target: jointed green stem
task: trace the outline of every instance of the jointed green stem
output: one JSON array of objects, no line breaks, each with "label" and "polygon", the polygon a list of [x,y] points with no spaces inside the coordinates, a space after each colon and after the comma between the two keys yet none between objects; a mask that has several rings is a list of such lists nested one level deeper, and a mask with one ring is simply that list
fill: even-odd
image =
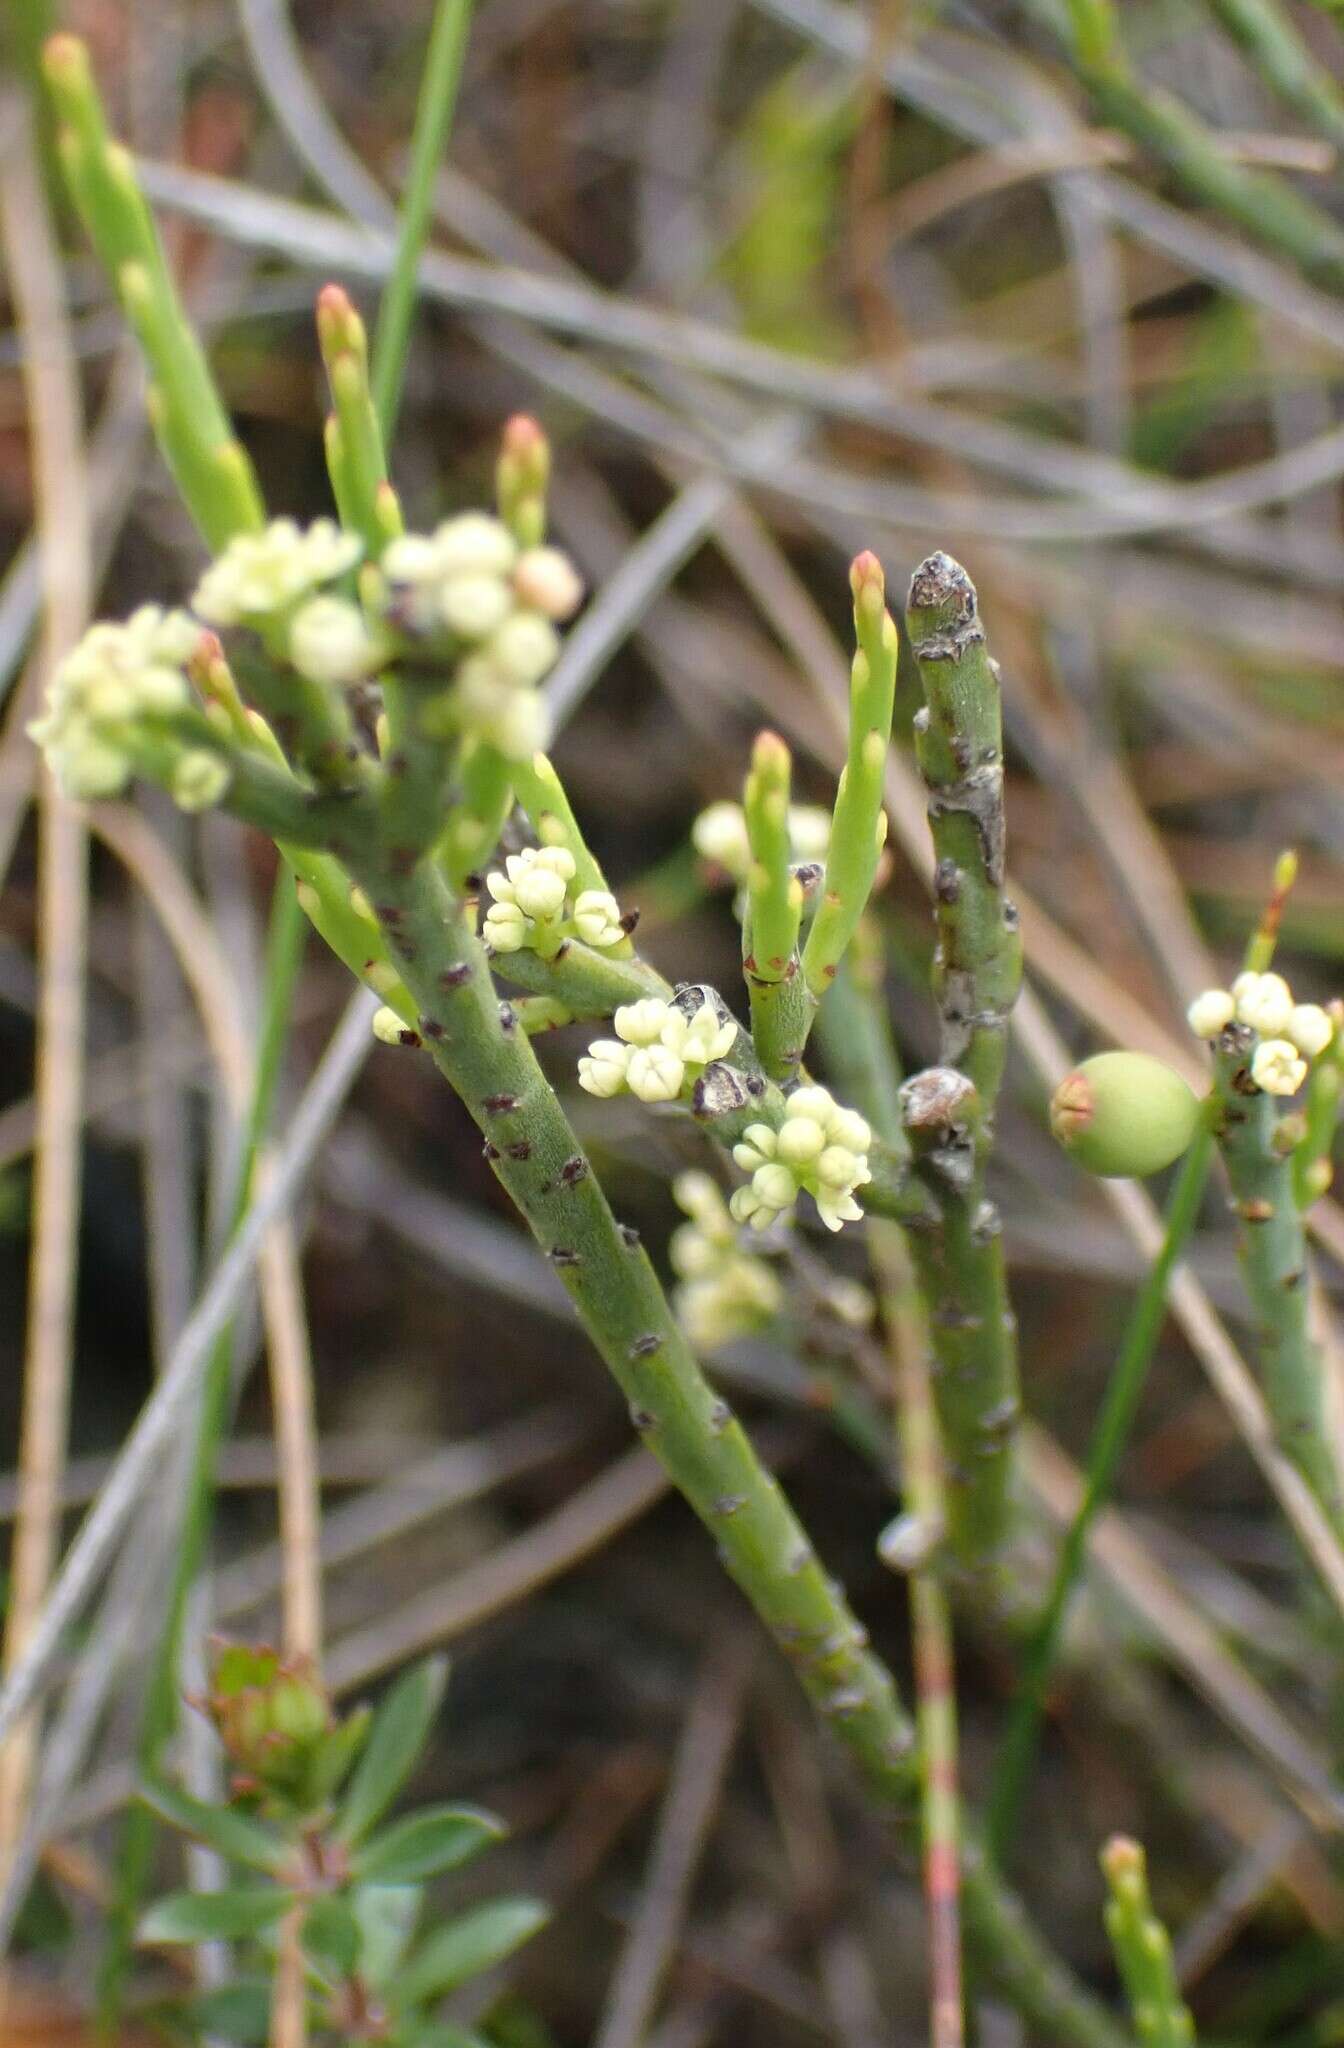
[{"label": "jointed green stem", "polygon": [[1269,86],[1316,127],[1337,147],[1344,147],[1344,94],[1275,0],[1209,0],[1212,9]]},{"label": "jointed green stem", "polygon": [[[1070,31],[1064,31],[1072,66],[1106,122],[1126,134],[1168,166],[1200,203],[1213,207],[1261,241],[1283,253],[1319,282],[1337,288],[1344,280],[1344,232],[1327,212],[1303,197],[1283,178],[1236,163],[1219,145],[1217,136],[1175,96],[1135,76],[1122,51],[1113,0],[1069,0]],[[1061,33],[1059,0],[1029,0],[1029,11]],[[1088,34],[1078,34],[1081,20],[1088,24]],[[1102,17],[1113,25],[1103,30]]]},{"label": "jointed green stem", "polygon": [[831,983],[870,896],[887,829],[882,804],[883,779],[891,732],[898,653],[897,631],[885,607],[884,577],[876,557],[867,552],[856,558],[851,570],[857,650],[852,669],[848,754],[837,788],[825,876],[820,900],[802,953],[803,973],[814,1001],[819,1001]]},{"label": "jointed green stem", "polygon": [[150,211],[139,189],[128,152],[110,137],[82,43],[62,34],[47,42],[42,70],[56,110],[59,150],[70,193],[140,342],[150,370],[150,417],[162,450],[189,511],[212,548],[220,549],[235,532],[259,529],[265,518],[257,482],[220,400],[199,342],[180,304]]},{"label": "jointed green stem", "polygon": [[1145,1857],[1140,1845],[1124,1837],[1113,1837],[1102,1852],[1101,1865],[1110,1895],[1103,1916],[1143,2048],[1187,2048],[1195,2039],[1192,2016],[1182,2000],[1168,1933],[1153,1911],[1148,1890]]},{"label": "jointed green stem", "polygon": [[811,1006],[797,951],[803,904],[803,887],[791,870],[788,816],[791,766],[788,749],[777,735],[767,732],[758,736],[744,790],[744,816],[752,856],[747,881],[747,908],[743,923],[743,964],[750,1000],[753,1040],[764,1071],[776,1080],[786,1080],[796,1073],[806,1042]]},{"label": "jointed green stem", "polygon": [[1007,1532],[1013,1489],[1013,1434],[1019,1408],[1015,1329],[1007,1294],[1000,1221],[985,1193],[985,1169],[1005,1057],[1007,1019],[1022,979],[1017,912],[1006,896],[1002,732],[998,676],[986,650],[974,587],[959,565],[940,552],[926,559],[912,577],[906,622],[927,700],[915,720],[917,758],[928,792],[928,816],[936,855],[935,912],[938,936],[933,982],[942,1020],[940,1060],[973,1085],[962,1138],[951,1153],[939,1118],[921,1141],[927,1177],[940,1207],[940,1227],[911,1237],[930,1312],[937,1362],[934,1390],[948,1463],[949,1537],[957,1561],[971,1569],[990,1559]]},{"label": "jointed green stem", "polygon": [[1328,1428],[1324,1361],[1310,1325],[1310,1265],[1302,1217],[1296,1197],[1291,1152],[1280,1139],[1277,1099],[1255,1087],[1248,1068],[1251,1033],[1232,1025],[1215,1050],[1215,1086],[1218,1108],[1217,1137],[1231,1186],[1234,1212],[1238,1220],[1238,1261],[1255,1316],[1263,1391],[1283,1451],[1297,1466],[1337,1528],[1344,1529],[1339,1475]]}]

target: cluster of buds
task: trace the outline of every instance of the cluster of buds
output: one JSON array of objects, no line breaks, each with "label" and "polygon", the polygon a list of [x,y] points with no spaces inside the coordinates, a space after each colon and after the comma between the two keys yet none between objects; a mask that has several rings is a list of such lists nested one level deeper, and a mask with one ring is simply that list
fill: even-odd
[{"label": "cluster of buds", "polygon": [[730,1016],[721,1016],[712,1003],[704,998],[693,1011],[654,997],[617,1008],[613,1021],[616,1038],[593,1041],[578,1064],[579,1084],[588,1092],[604,1100],[626,1091],[649,1103],[677,1100],[688,1081],[693,1083],[708,1065],[725,1057],[737,1038],[738,1026]]},{"label": "cluster of buds", "polygon": [[1269,1095],[1291,1096],[1299,1090],[1307,1076],[1310,1062],[1325,1051],[1335,1031],[1330,1015],[1317,1004],[1295,1002],[1287,981],[1277,973],[1247,971],[1238,976],[1230,989],[1207,989],[1192,1002],[1186,1015],[1191,1029],[1201,1039],[1214,1042],[1235,1023],[1255,1032],[1259,1040],[1250,1059],[1250,1075],[1256,1086]]},{"label": "cluster of buds", "polygon": [[[44,713],[27,728],[64,791],[75,799],[95,799],[115,795],[125,788],[134,770],[134,745],[139,728],[153,729],[155,719],[168,719],[192,702],[185,666],[199,638],[199,630],[185,613],[145,605],[122,624],[95,624],[57,668],[49,686]],[[227,769],[211,752],[174,745],[173,778],[180,778],[191,808],[202,808],[222,796],[229,780]]]},{"label": "cluster of buds", "polygon": [[197,1702],[212,1723],[230,1763],[232,1795],[242,1798],[271,1794],[291,1798],[302,1794],[312,1777],[315,1761],[335,1727],[329,1701],[305,1660],[284,1661],[272,1648],[220,1643],[215,1646],[207,1697]]},{"label": "cluster of buds", "polygon": [[673,1232],[668,1254],[679,1281],[673,1296],[676,1315],[693,1349],[707,1354],[742,1336],[764,1329],[778,1313],[784,1296],[780,1281],[765,1259],[739,1248],[738,1231],[718,1186],[707,1173],[690,1171],[677,1175],[671,1187],[676,1203],[690,1220]]},{"label": "cluster of buds", "polygon": [[863,1215],[854,1192],[871,1179],[867,1153],[873,1135],[864,1117],[837,1104],[826,1088],[804,1085],[788,1098],[784,1120],[777,1131],[762,1123],[749,1126],[734,1150],[734,1159],[752,1178],[732,1195],[730,1209],[735,1220],[763,1230],[793,1209],[800,1191],[806,1190],[814,1199],[821,1221],[832,1232]]},{"label": "cluster of buds", "polygon": [[[743,805],[724,799],[710,805],[696,817],[691,831],[692,844],[703,861],[739,885],[745,882],[751,863],[751,850]],[[830,811],[816,805],[790,805],[787,810],[787,828],[793,863],[809,866],[826,862],[832,821]]]},{"label": "cluster of buds", "polygon": [[576,875],[575,857],[564,847],[546,846],[507,856],[503,871],[490,871],[485,884],[492,900],[483,921],[482,936],[495,953],[514,953],[528,948],[550,958],[564,938],[574,936],[593,948],[604,949],[620,944],[627,934],[618,902],[607,890],[583,889],[571,897],[570,886]]},{"label": "cluster of buds", "polygon": [[387,545],[380,563],[387,622],[403,636],[433,652],[442,650],[454,665],[454,683],[444,714],[512,759],[528,759],[547,740],[546,715],[536,688],[557,660],[560,644],[556,626],[573,615],[583,595],[583,585],[570,559],[561,550],[541,544],[522,548],[503,520],[482,512],[466,512],[443,522],[431,535],[402,534]]},{"label": "cluster of buds", "polygon": [[308,679],[324,686],[345,688],[372,674],[386,650],[358,604],[325,588],[353,570],[362,553],[361,541],[324,517],[303,528],[290,518],[279,518],[255,534],[237,534],[201,578],[191,602],[199,617],[215,628],[248,627],[265,635],[272,649]]}]

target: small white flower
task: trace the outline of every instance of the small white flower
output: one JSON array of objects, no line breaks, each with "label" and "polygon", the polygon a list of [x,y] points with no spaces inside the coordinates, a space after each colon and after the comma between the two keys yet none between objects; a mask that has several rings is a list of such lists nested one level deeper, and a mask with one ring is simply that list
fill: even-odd
[{"label": "small white flower", "polygon": [[174,766],[171,783],[171,794],[178,807],[189,812],[200,812],[217,804],[226,793],[231,779],[231,771],[223,758],[204,747],[185,750]]},{"label": "small white flower", "polygon": [[581,892],[576,899],[573,911],[573,922],[578,935],[587,945],[600,949],[614,946],[624,939],[620,907],[614,896],[603,890],[592,889]]},{"label": "small white flower", "polygon": [[718,1185],[709,1174],[701,1170],[689,1169],[677,1175],[671,1183],[672,1194],[679,1207],[704,1231],[714,1231],[727,1216],[726,1204]]},{"label": "small white flower", "polygon": [[440,524],[431,538],[440,577],[445,579],[467,574],[481,574],[503,578],[510,574],[517,558],[517,548],[507,528],[496,517],[480,512],[466,512]]},{"label": "small white flower", "polygon": [[785,1116],[806,1118],[819,1124],[825,1131],[829,1132],[831,1118],[837,1105],[827,1089],[817,1086],[805,1086],[797,1089],[788,1097]]},{"label": "small white flower", "polygon": [[1303,1055],[1310,1059],[1316,1057],[1327,1048],[1334,1034],[1333,1021],[1324,1009],[1314,1004],[1295,1005],[1288,1021],[1285,1034]]},{"label": "small white flower", "polygon": [[744,1170],[750,1173],[777,1156],[778,1144],[777,1133],[770,1127],[762,1123],[746,1127],[741,1140],[733,1148],[734,1161]]},{"label": "small white flower", "polygon": [[501,578],[478,573],[453,576],[443,584],[440,595],[440,611],[444,622],[450,630],[461,638],[472,641],[485,640],[501,626],[513,610],[513,596],[507,583]]},{"label": "small white flower", "polygon": [[516,903],[509,901],[496,901],[487,911],[482,927],[482,938],[496,953],[509,953],[519,951],[526,946],[530,930],[528,917]]},{"label": "small white flower", "polygon": [[491,715],[480,724],[481,735],[509,761],[528,762],[536,752],[545,748],[551,738],[551,716],[547,706],[533,689],[505,689],[498,694]]},{"label": "small white flower", "polygon": [[702,859],[722,869],[737,881],[744,878],[750,862],[750,849],[743,810],[740,804],[725,800],[712,804],[699,814],[693,823],[691,835],[693,846]]},{"label": "small white flower", "polygon": [[740,1223],[748,1224],[755,1230],[766,1230],[777,1220],[779,1213],[762,1202],[751,1182],[734,1191],[729,1204],[731,1216]]},{"label": "small white flower", "polygon": [[378,661],[378,649],[359,608],[343,598],[320,595],[302,604],[290,624],[288,640],[290,658],[299,672],[312,681],[336,687],[346,687],[370,674]]},{"label": "small white flower", "polygon": [[866,1165],[862,1157],[841,1146],[833,1145],[827,1147],[816,1161],[813,1171],[818,1182],[827,1188],[845,1190],[857,1185],[860,1173],[866,1178]]},{"label": "small white flower", "polygon": [[838,1106],[833,1111],[829,1126],[829,1134],[833,1142],[846,1147],[856,1154],[865,1154],[872,1143],[872,1133],[870,1125],[859,1113],[851,1109]]},{"label": "small white flower", "polygon": [[538,613],[520,610],[512,613],[489,638],[483,650],[502,683],[516,687],[532,687],[539,683],[554,664],[560,649],[559,637],[552,624]]},{"label": "small white flower", "polygon": [[617,1007],[612,1024],[618,1037],[633,1046],[651,1046],[659,1041],[669,1015],[669,1005],[659,998],[646,998],[633,1004]]},{"label": "small white flower", "polygon": [[119,793],[131,778],[132,764],[123,729],[143,717],[166,717],[190,703],[190,689],[181,668],[199,638],[199,628],[184,615],[145,605],[124,622],[95,624],[59,665],[48,687],[43,715],[28,726],[29,736],[41,747],[59,784],[73,798],[94,799]]},{"label": "small white flower", "polygon": [[620,1093],[626,1085],[627,1068],[631,1055],[631,1048],[615,1040],[598,1040],[589,1045],[588,1053],[577,1062],[580,1085],[588,1092],[601,1099],[608,1099]]},{"label": "small white flower", "polygon": [[438,550],[431,539],[421,535],[405,534],[393,539],[384,550],[381,559],[381,569],[390,584],[419,586],[440,582],[443,573]]},{"label": "small white flower", "polygon": [[514,571],[513,586],[519,600],[525,606],[556,622],[568,620],[578,608],[584,593],[583,583],[571,560],[562,550],[549,546],[538,546],[526,550],[519,558]]},{"label": "small white flower", "polygon": [[704,999],[696,1011],[688,1020],[681,1011],[674,1011],[664,1031],[664,1043],[673,1043],[678,1040],[677,1048],[688,1063],[704,1065],[725,1057],[735,1041],[738,1033],[737,1022],[730,1017],[721,1023],[712,1004]]},{"label": "small white flower", "polygon": [[320,519],[304,530],[288,518],[271,522],[262,533],[236,535],[203,576],[193,598],[193,609],[211,624],[223,627],[267,618],[281,612],[309,592],[352,569],[362,551],[358,537],[343,533],[331,519]]},{"label": "small white flower", "polygon": [[862,1220],[863,1211],[851,1193],[846,1190],[823,1188],[814,1197],[819,1217],[826,1228],[833,1232],[839,1231],[845,1222],[854,1222]]},{"label": "small white flower", "polygon": [[685,1074],[684,1062],[671,1050],[660,1044],[637,1046],[631,1050],[625,1076],[630,1090],[643,1101],[651,1103],[675,1100],[680,1092]]},{"label": "small white flower", "polygon": [[1208,1041],[1218,1038],[1236,1016],[1237,1002],[1233,992],[1214,988],[1204,991],[1192,1001],[1187,1010],[1187,1021],[1190,1029],[1197,1038]]},{"label": "small white flower", "polygon": [[1264,1037],[1271,1038],[1283,1032],[1294,1008],[1291,992],[1285,980],[1277,974],[1267,973],[1256,976],[1239,976],[1234,992],[1237,998],[1237,1016],[1240,1022],[1254,1029]]},{"label": "small white flower", "polygon": [[826,1146],[826,1133],[822,1125],[809,1117],[789,1114],[778,1133],[778,1154],[788,1165],[802,1167],[810,1166],[820,1158]]},{"label": "small white flower", "polygon": [[799,1183],[787,1166],[776,1161],[760,1166],[753,1175],[751,1185],[760,1203],[781,1212],[793,1205],[799,1190]]},{"label": "small white flower", "polygon": [[705,1232],[693,1223],[680,1225],[669,1241],[669,1260],[675,1272],[684,1279],[702,1278],[718,1269],[722,1258],[721,1250]]},{"label": "small white flower", "polygon": [[1307,1061],[1301,1057],[1295,1045],[1285,1039],[1267,1038],[1258,1045],[1251,1061],[1251,1077],[1258,1087],[1266,1093],[1278,1096],[1292,1096],[1300,1088],[1307,1075]]},{"label": "small white flower", "polygon": [[575,868],[573,857],[563,848],[527,849],[523,854],[508,857],[506,864],[514,900],[527,917],[548,921],[562,910],[565,902],[568,882],[572,879]]}]

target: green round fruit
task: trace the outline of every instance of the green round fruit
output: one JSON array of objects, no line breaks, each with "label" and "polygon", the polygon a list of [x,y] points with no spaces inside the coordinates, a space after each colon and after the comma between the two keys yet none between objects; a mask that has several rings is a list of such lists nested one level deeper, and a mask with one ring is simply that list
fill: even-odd
[{"label": "green round fruit", "polygon": [[1200,1113],[1199,1101],[1185,1080],[1159,1060],[1141,1052],[1113,1051],[1093,1056],[1068,1075],[1057,1089],[1050,1107],[1051,1128],[1057,1140],[1085,1170],[1102,1177],[1142,1178],[1165,1169],[1183,1154],[1195,1133]]}]

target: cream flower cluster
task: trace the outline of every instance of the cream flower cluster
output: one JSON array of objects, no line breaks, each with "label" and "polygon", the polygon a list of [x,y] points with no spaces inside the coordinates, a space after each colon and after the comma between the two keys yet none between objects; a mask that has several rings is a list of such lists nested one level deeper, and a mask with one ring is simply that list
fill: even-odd
[{"label": "cream flower cluster", "polygon": [[[69,797],[95,799],[118,794],[132,777],[133,763],[126,746],[125,733],[140,717],[169,716],[191,703],[191,691],[183,668],[200,634],[187,614],[145,605],[124,622],[95,624],[57,668],[48,689],[44,714],[28,726],[29,735],[43,751],[54,776]],[[217,800],[227,782],[227,772],[205,749],[192,751],[195,763],[186,780],[201,804]],[[205,772],[204,763],[210,763],[214,778]]]},{"label": "cream flower cluster", "polygon": [[[750,863],[750,849],[743,805],[725,800],[713,803],[696,817],[691,832],[693,846],[702,859],[723,871],[737,883],[745,881]],[[820,806],[795,805],[788,807],[787,818],[791,853],[794,862],[823,862],[827,857],[831,826],[831,813]]]},{"label": "cream flower cluster", "polygon": [[416,638],[448,634],[457,649],[456,700],[464,724],[513,759],[524,759],[546,743],[548,720],[535,690],[557,659],[560,644],[556,626],[575,612],[584,590],[576,570],[564,552],[546,545],[520,549],[503,521],[485,513],[468,511],[444,522],[430,535],[405,535],[392,540],[382,554],[381,569],[389,591],[389,619]]},{"label": "cream flower cluster", "polygon": [[737,1038],[738,1024],[731,1018],[721,1022],[712,1004],[703,1000],[692,1016],[659,998],[650,998],[617,1008],[613,1021],[616,1038],[594,1041],[578,1064],[580,1086],[598,1098],[609,1098],[626,1091],[649,1103],[677,1100],[688,1077],[693,1081],[706,1065],[725,1057]]},{"label": "cream flower cluster", "polygon": [[707,1173],[692,1171],[679,1174],[672,1183],[673,1196],[690,1221],[678,1227],[669,1244],[669,1258],[679,1280],[672,1297],[675,1313],[693,1349],[709,1354],[734,1339],[761,1329],[778,1313],[784,1297],[781,1282],[763,1258],[739,1249],[738,1232],[718,1187]]},{"label": "cream flower cluster", "polygon": [[271,521],[261,533],[236,535],[202,577],[191,601],[198,616],[214,627],[274,628],[283,638],[283,650],[296,669],[311,681],[343,688],[373,673],[384,650],[357,604],[324,588],[354,568],[362,553],[361,541],[324,517],[303,528],[291,517]]},{"label": "cream flower cluster", "polygon": [[1320,1005],[1296,1003],[1286,980],[1276,973],[1246,971],[1237,977],[1230,990],[1207,989],[1190,1004],[1186,1017],[1195,1036],[1212,1041],[1235,1022],[1256,1031],[1260,1040],[1251,1058],[1251,1078],[1265,1093],[1286,1096],[1294,1095],[1306,1079],[1310,1061],[1325,1051],[1335,1031],[1331,1018]]},{"label": "cream flower cluster", "polygon": [[482,936],[496,953],[511,953],[526,949],[548,951],[562,937],[572,933],[599,950],[619,944],[625,935],[618,902],[607,890],[582,890],[570,901],[569,886],[577,872],[573,855],[563,847],[540,847],[506,857],[504,871],[490,871],[485,882],[492,901],[484,919]]},{"label": "cream flower cluster", "polygon": [[792,1209],[801,1190],[812,1194],[820,1217],[827,1228],[837,1232],[846,1221],[858,1221],[863,1214],[854,1192],[871,1179],[867,1153],[873,1135],[866,1120],[855,1111],[841,1107],[825,1088],[805,1085],[787,1099],[785,1118],[778,1131],[762,1123],[749,1126],[734,1150],[734,1159],[752,1178],[730,1198],[733,1218],[761,1230]]}]

